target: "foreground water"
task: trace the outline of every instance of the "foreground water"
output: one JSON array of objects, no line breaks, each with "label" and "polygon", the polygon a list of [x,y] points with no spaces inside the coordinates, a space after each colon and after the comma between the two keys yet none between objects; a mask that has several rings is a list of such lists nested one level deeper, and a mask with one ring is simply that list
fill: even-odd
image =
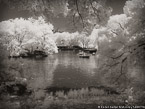
[{"label": "foreground water", "polygon": [[[49,98],[49,94],[48,96],[45,89],[54,87],[57,88],[85,88],[89,86],[98,86],[96,85],[100,83],[100,78],[98,73],[97,72],[97,63],[96,56],[91,55],[89,59],[87,59],[79,58],[79,56],[77,52],[73,51],[62,51],[57,54],[49,55],[50,56],[44,58],[40,57],[34,58],[13,58],[9,59],[7,58],[3,59],[3,65],[1,70],[11,75],[11,76],[7,78],[13,78],[14,82],[16,82],[16,83],[20,81],[22,84],[26,84],[27,90],[30,90],[32,93],[28,96],[25,97],[25,95],[21,96],[13,96],[13,94],[7,97],[3,97],[7,99],[2,99],[1,106],[3,108],[7,108],[11,107],[16,108],[20,108],[27,106],[31,106],[31,104],[34,104],[37,108],[37,101],[41,100],[41,103],[45,101],[45,98]],[[31,101],[31,103],[27,102]],[[13,89],[16,90],[18,89]]]},{"label": "foreground water", "polygon": [[90,56],[90,58],[88,59],[79,58],[78,54],[76,52],[72,51],[62,51],[57,54],[47,56],[49,57],[43,58],[39,58],[41,57],[30,59],[31,58],[18,59],[14,59],[12,58],[7,60],[7,63],[4,63],[9,67],[5,67],[14,74],[16,79],[18,78],[22,78],[26,82],[28,87],[31,89],[35,90],[40,89],[44,89],[47,87],[63,87],[76,88],[80,88],[84,87],[93,86],[99,83],[100,82],[99,75],[96,70],[97,68],[97,63],[96,56]]},{"label": "foreground water", "polygon": [[[104,90],[94,89],[89,91],[86,87],[93,86],[98,86],[102,84],[102,80],[104,83],[105,81],[106,80],[102,79],[103,76],[97,72],[97,58],[95,55],[91,55],[89,59],[87,59],[79,58],[78,53],[74,51],[62,51],[57,54],[47,56],[49,57],[43,58],[39,57],[35,58],[19,58],[15,59],[13,58],[9,59],[7,58],[1,59],[4,61],[3,62],[0,69],[2,73],[4,72],[8,72],[9,76],[8,75],[8,79],[12,78],[12,81],[14,81],[14,83],[21,82],[21,84],[26,84],[27,89],[31,91],[31,93],[27,95],[26,93],[21,96],[18,95],[14,93],[5,95],[1,93],[0,102],[0,108],[5,109],[37,109],[44,108],[49,109],[48,106],[50,109],[54,109],[50,106],[54,106],[55,109],[61,105],[63,109],[64,103],[66,107],[68,103],[69,105],[70,106],[81,106],[84,102],[84,107],[88,103],[92,103],[91,106],[94,106],[94,109],[96,108],[96,106],[104,103],[109,105],[113,103],[119,105],[126,105],[124,101],[128,99],[128,95],[111,95],[106,95],[106,92]],[[51,93],[47,93],[46,89],[52,88],[52,87],[65,89],[66,88],[73,88],[77,89],[81,89],[77,91],[70,91],[66,96],[63,91],[58,91],[56,95],[54,97]],[[13,87],[17,92],[17,87]],[[113,94],[117,94],[114,89]],[[138,100],[142,101],[142,99]],[[142,97],[142,92],[141,95]]]}]

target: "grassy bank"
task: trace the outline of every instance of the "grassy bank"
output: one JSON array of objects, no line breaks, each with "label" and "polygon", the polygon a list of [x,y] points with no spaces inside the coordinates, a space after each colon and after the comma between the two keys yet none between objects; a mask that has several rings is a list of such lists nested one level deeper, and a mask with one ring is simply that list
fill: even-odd
[{"label": "grassy bank", "polygon": [[143,92],[136,92],[132,95],[127,91],[131,89],[129,89],[119,94],[113,94],[109,93],[102,89],[90,88],[92,89],[85,88],[81,88],[83,89],[75,90],[71,90],[67,93],[66,93],[63,91],[57,91],[55,94],[51,93],[46,94],[46,95],[43,100],[44,101],[39,104],[38,102],[38,104],[41,108],[48,109],[95,109],[99,106],[127,106],[140,105],[144,105],[144,100],[145,96]]},{"label": "grassy bank", "polygon": [[136,105],[144,105],[145,101],[145,97],[143,92],[137,92],[132,95],[131,95],[127,92],[123,92],[119,94],[112,94],[103,89],[91,88],[84,88],[80,89],[72,89],[66,92],[67,91],[56,91],[55,93],[53,92],[49,92],[45,90],[39,90],[38,92],[34,92],[30,95],[17,96],[11,95],[2,95],[4,96],[2,100],[1,98],[1,104],[0,106],[3,106],[2,109],[97,109],[98,106],[126,106],[131,105],[129,106]]}]

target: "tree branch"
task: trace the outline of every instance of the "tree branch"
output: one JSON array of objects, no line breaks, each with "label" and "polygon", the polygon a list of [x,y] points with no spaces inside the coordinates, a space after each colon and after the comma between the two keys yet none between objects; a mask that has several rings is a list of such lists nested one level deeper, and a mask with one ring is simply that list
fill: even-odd
[{"label": "tree branch", "polygon": [[91,6],[94,12],[94,13],[97,17],[100,23],[101,20],[99,15],[97,14],[95,9],[97,9],[93,7],[92,2],[93,1],[89,0]]},{"label": "tree branch", "polygon": [[115,57],[111,57],[109,58],[116,59],[121,58],[126,52],[124,52],[119,55]]},{"label": "tree branch", "polygon": [[79,10],[78,4],[78,0],[75,0],[76,6],[77,11],[82,22],[83,26],[83,29],[85,27],[83,18]]},{"label": "tree branch", "polygon": [[120,75],[117,77],[113,83],[117,82],[122,75],[126,73],[123,73],[123,64],[127,59],[127,57],[125,57],[121,62]]},{"label": "tree branch", "polygon": [[73,16],[73,23],[74,27],[76,27],[75,22],[75,14],[77,13],[74,13]]},{"label": "tree branch", "polygon": [[118,23],[122,30],[126,30],[125,29],[121,24],[122,23]]},{"label": "tree branch", "polygon": [[118,33],[112,30],[110,31],[118,36]]},{"label": "tree branch", "polygon": [[120,62],[116,62],[118,63],[115,63],[111,65],[105,64],[105,66],[111,67],[110,68],[115,66],[119,64],[120,64]]}]

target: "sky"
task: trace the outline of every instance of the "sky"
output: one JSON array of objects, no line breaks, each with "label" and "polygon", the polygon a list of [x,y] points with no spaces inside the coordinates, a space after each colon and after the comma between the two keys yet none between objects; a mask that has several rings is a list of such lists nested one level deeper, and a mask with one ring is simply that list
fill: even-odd
[{"label": "sky", "polygon": [[113,8],[113,12],[112,13],[113,15],[118,14],[122,14],[123,12],[123,8],[125,4],[125,2],[128,0],[107,0],[107,5]]},{"label": "sky", "polygon": [[[4,3],[0,3],[0,21],[6,20],[19,17],[27,18],[31,16],[31,14],[27,11],[23,10],[25,11],[20,11],[15,9],[11,9],[6,5]],[[125,4],[126,0],[107,0],[107,3],[106,1],[107,6],[110,6],[113,10],[112,15],[118,14],[122,14],[123,12],[123,8]],[[72,31],[74,30],[69,30],[69,26],[70,26],[67,20],[67,23],[66,21],[67,19],[62,16],[58,17],[60,18],[53,18],[52,23],[57,30],[57,28],[61,31]]]}]

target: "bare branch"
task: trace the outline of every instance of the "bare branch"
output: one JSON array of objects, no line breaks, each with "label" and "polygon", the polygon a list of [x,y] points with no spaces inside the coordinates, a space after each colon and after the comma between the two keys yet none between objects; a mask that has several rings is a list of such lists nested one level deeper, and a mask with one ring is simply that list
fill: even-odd
[{"label": "bare branch", "polygon": [[105,64],[105,66],[111,67],[110,68],[115,66],[119,64],[120,64],[120,62],[116,62],[118,63],[115,63],[111,65],[110,65]]},{"label": "bare branch", "polygon": [[144,46],[145,44],[145,43],[142,43],[137,46],[139,47]]},{"label": "bare branch", "polygon": [[109,58],[116,59],[121,58],[125,53],[124,51],[123,53],[122,53],[119,55],[115,57],[111,57]]},{"label": "bare branch", "polygon": [[[95,15],[96,15],[100,23],[101,20],[99,14],[98,16],[98,12],[97,14],[96,11],[97,9],[92,5],[92,1],[90,0],[89,1],[91,6],[93,10]],[[95,11],[95,9],[96,9],[96,10]]]},{"label": "bare branch", "polygon": [[110,31],[116,35],[118,35],[118,33],[112,30]]},{"label": "bare branch", "polygon": [[114,81],[113,83],[116,83],[119,79],[124,73],[123,74],[121,73]]},{"label": "bare branch", "polygon": [[75,22],[75,14],[77,13],[74,13],[73,16],[73,23],[74,27],[76,27]]},{"label": "bare branch", "polygon": [[122,30],[126,30],[125,29],[121,24],[122,23],[118,23]]},{"label": "bare branch", "polygon": [[113,83],[117,82],[122,75],[126,73],[123,73],[123,64],[127,59],[127,57],[125,57],[121,62],[120,75],[117,77]]},{"label": "bare branch", "polygon": [[127,57],[125,57],[122,61],[123,64],[127,59]]},{"label": "bare branch", "polygon": [[78,4],[78,0],[75,0],[77,11],[82,22],[83,26],[83,29],[85,27],[83,18],[79,10]]}]

